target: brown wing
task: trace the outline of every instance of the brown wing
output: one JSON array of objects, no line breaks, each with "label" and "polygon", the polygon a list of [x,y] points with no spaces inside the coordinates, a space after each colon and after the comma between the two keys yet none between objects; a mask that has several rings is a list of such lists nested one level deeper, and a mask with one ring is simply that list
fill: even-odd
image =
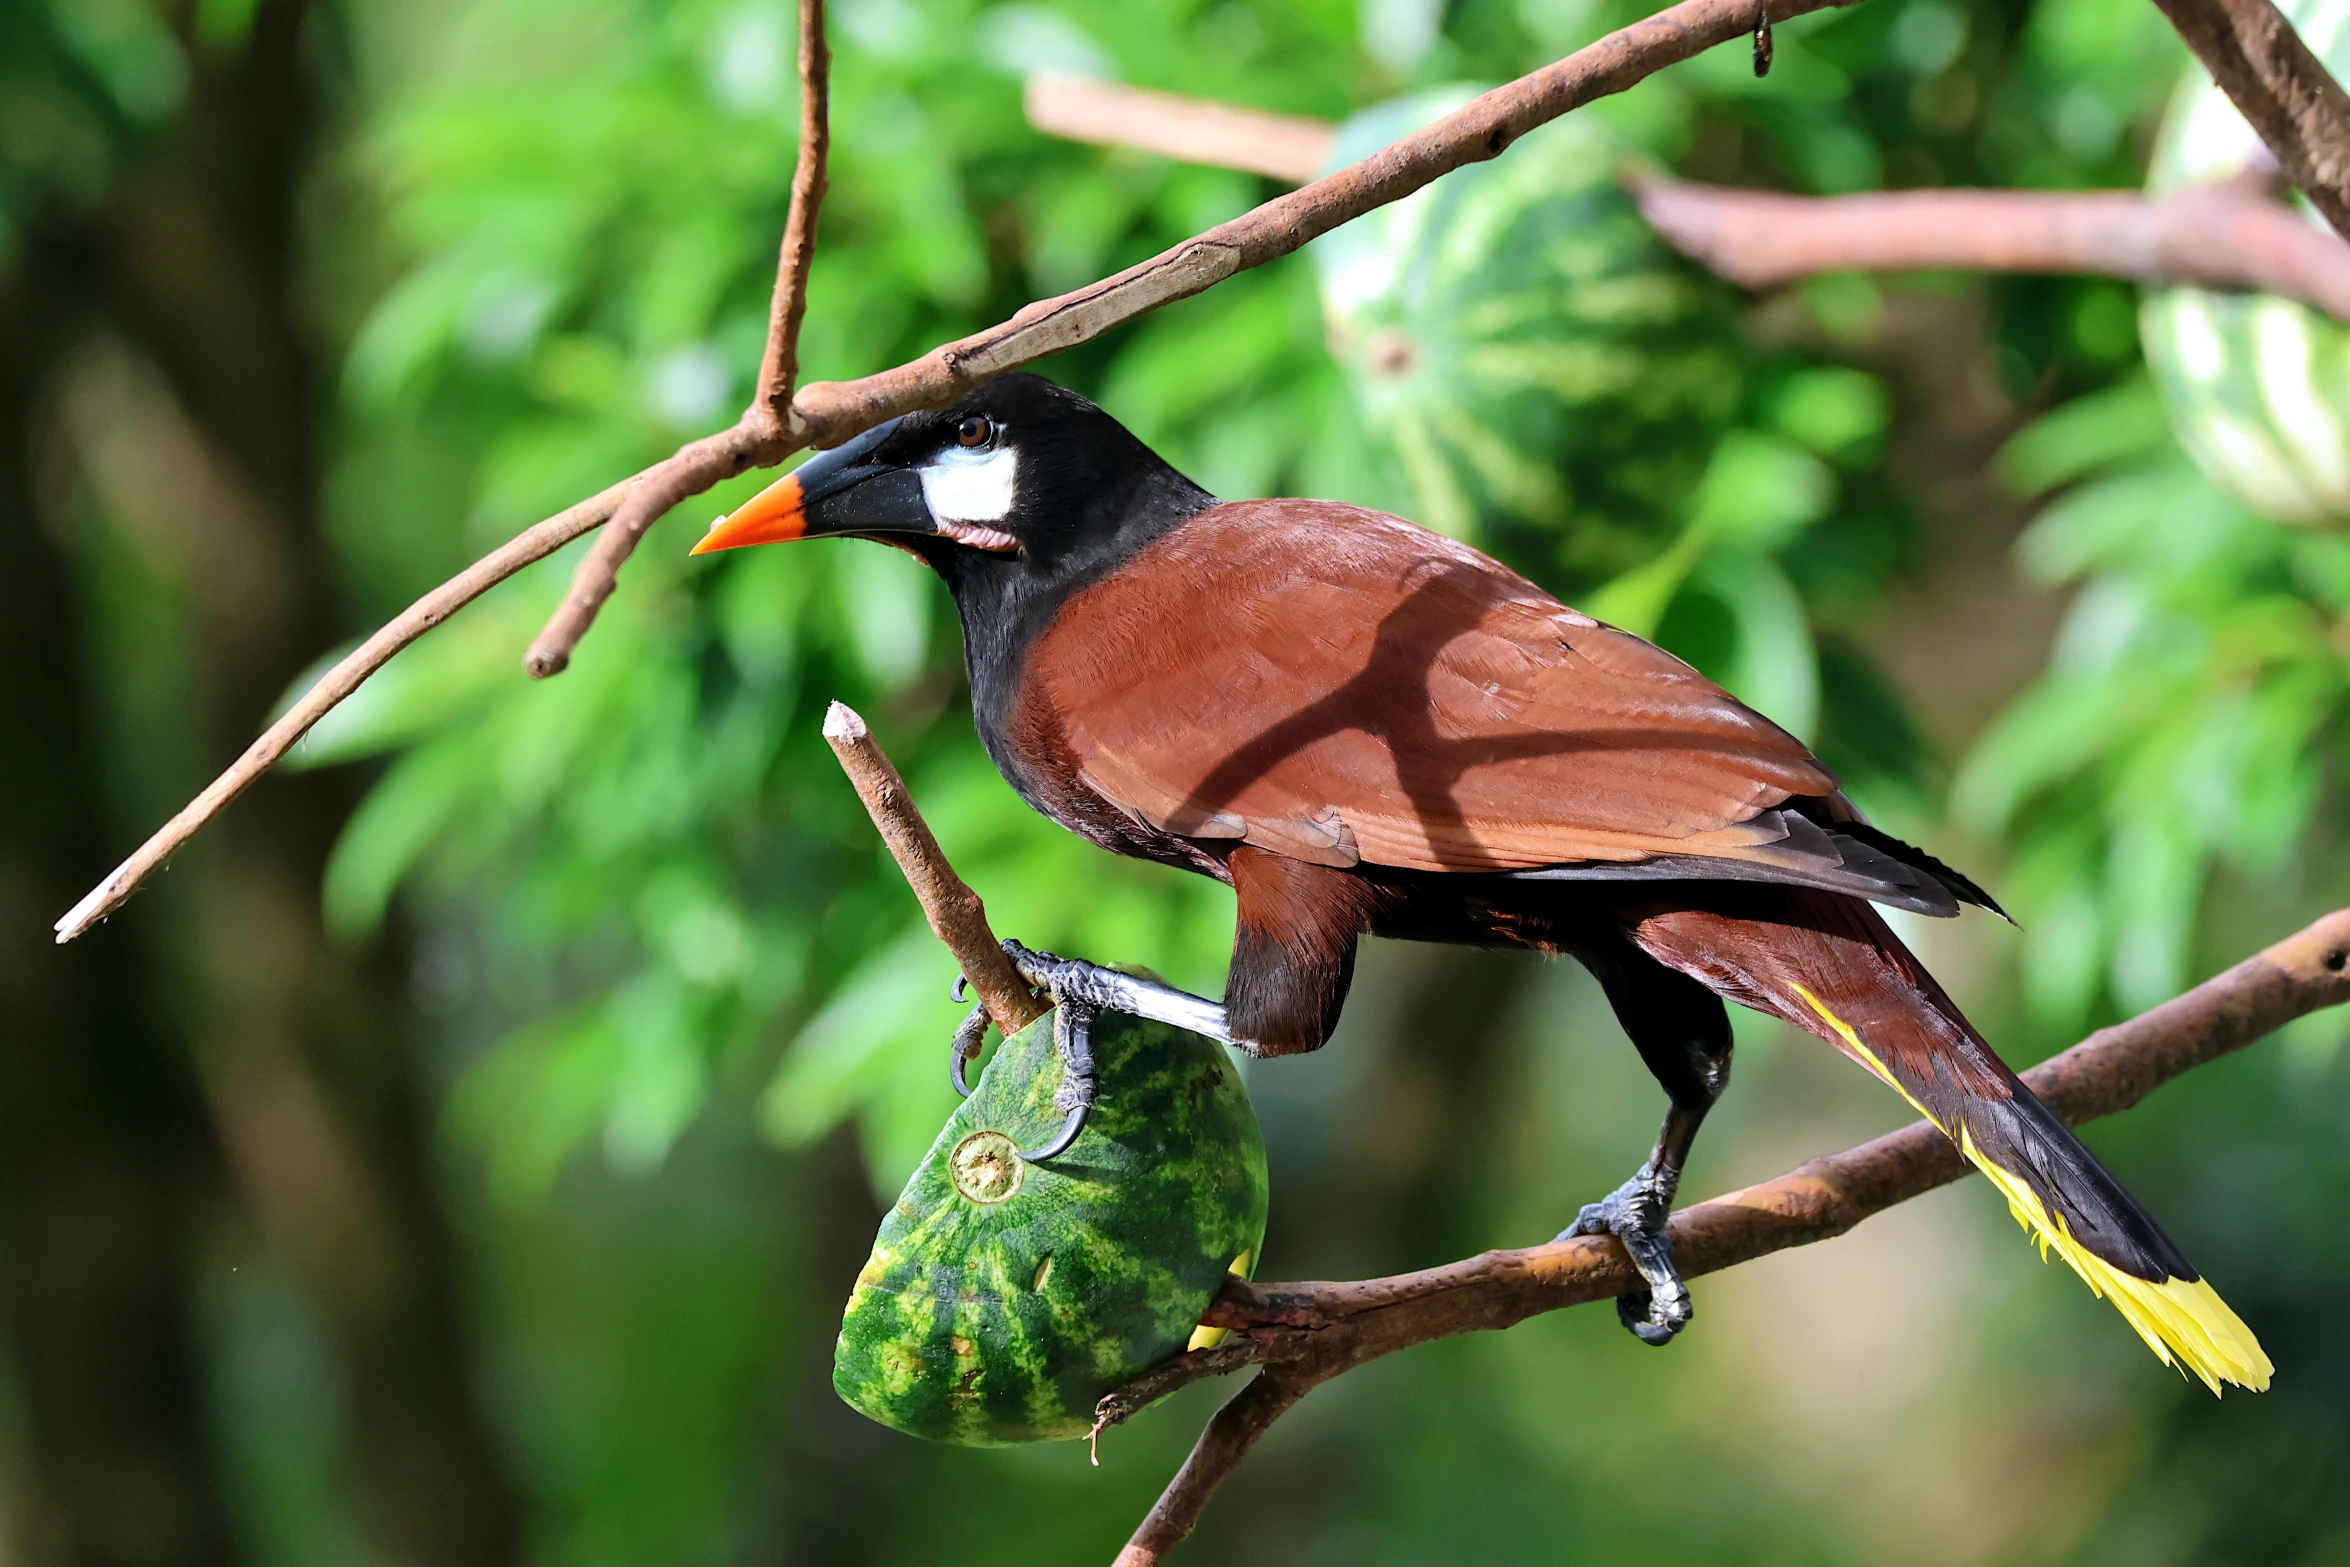
[{"label": "brown wing", "polygon": [[1235,839],[1322,865],[1370,864],[1429,871],[1522,871],[1574,862],[1636,862],[1660,856],[1768,863],[1801,831],[1774,808],[1795,796],[1834,796],[1836,780],[1798,741],[1662,651],[1574,612],[1475,550],[1392,517],[1330,502],[1266,501],[1217,506],[1188,521],[1133,564],[1075,596],[1029,653],[1028,695],[1049,700],[1086,783],[1125,811],[1183,837]]}]

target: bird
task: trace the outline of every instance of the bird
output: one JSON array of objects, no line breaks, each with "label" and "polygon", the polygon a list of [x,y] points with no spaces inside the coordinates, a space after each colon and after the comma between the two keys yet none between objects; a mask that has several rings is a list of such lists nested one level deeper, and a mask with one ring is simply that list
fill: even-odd
[{"label": "bird", "polygon": [[[1625,1325],[1646,1343],[1670,1342],[1693,1316],[1665,1227],[1695,1135],[1731,1075],[1730,1001],[1814,1034],[1902,1095],[1991,1179],[2029,1234],[2113,1303],[2158,1357],[2208,1384],[2265,1388],[2274,1368],[2255,1337],[2131,1194],[2005,1064],[1888,924],[1879,906],[1943,917],[1998,904],[1963,873],[1870,825],[1804,743],[1664,650],[1580,613],[1472,546],[1394,516],[1338,502],[1288,498],[1218,501],[1090,400],[1038,376],[1007,373],[939,408],[900,415],[811,458],[711,527],[694,554],[831,535],[906,549],[942,577],[961,619],[975,729],[1004,780],[1035,811],[1105,850],[1221,880],[1236,894],[1235,944],[1220,1004],[1134,973],[1003,943],[1023,975],[1058,1004],[1067,1125],[1030,1159],[1058,1156],[1080,1130],[1093,1091],[1088,1020],[1109,1008],[1196,1029],[1259,1058],[1314,1051],[1332,1037],[1364,935],[1570,955],[1591,971],[1668,1102],[1656,1143],[1637,1171],[1563,1233],[1615,1235],[1643,1281],[1616,1302]],[[956,1036],[955,1077],[984,1027],[977,1013]]]}]

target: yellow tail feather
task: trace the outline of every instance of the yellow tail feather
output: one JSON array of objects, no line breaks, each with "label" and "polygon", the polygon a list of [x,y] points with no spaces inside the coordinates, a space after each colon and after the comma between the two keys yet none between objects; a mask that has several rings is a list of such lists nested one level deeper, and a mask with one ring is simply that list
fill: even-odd
[{"label": "yellow tail feather", "polygon": [[[2054,1215],[2019,1177],[1986,1159],[1962,1123],[1955,1139],[1964,1155],[2000,1189],[2020,1225],[2038,1242],[2044,1260],[2052,1247],[2098,1296],[2109,1299],[2165,1365],[2178,1365],[2194,1373],[2218,1396],[2224,1381],[2262,1392],[2269,1387],[2274,1367],[2255,1337],[2206,1281],[2174,1278],[2158,1283],[2135,1277],[2094,1255],[2070,1235],[2061,1215]],[[1791,987],[1840,1038],[1856,1058],[1948,1136],[1951,1131],[1898,1082],[1852,1028],[1800,985]]]},{"label": "yellow tail feather", "polygon": [[1960,1149],[2003,1192],[2017,1221],[2038,1241],[2044,1258],[2052,1246],[2097,1295],[2109,1299],[2164,1364],[2182,1364],[2218,1395],[2226,1381],[2260,1392],[2268,1388],[2274,1367],[2256,1339],[2207,1281],[2172,1278],[2159,1284],[2133,1276],[2096,1257],[2070,1235],[2061,1215],[2052,1215],[2021,1179],[1984,1158],[1962,1125]]}]

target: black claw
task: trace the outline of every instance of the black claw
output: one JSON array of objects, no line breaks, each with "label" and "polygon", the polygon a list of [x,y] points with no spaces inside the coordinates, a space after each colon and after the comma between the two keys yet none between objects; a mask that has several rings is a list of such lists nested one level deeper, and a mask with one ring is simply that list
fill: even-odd
[{"label": "black claw", "polygon": [[1020,1158],[1035,1164],[1061,1155],[1077,1140],[1086,1122],[1096,1094],[1096,1067],[1090,1045],[1090,1031],[1095,1009],[1091,1004],[1066,994],[1056,993],[1055,1042],[1066,1072],[1055,1098],[1056,1108],[1064,1109],[1068,1115],[1058,1134],[1040,1149],[1021,1151]]},{"label": "black claw", "polygon": [[984,1036],[989,1021],[984,1006],[974,1008],[952,1035],[951,1050],[950,1082],[960,1098],[969,1098],[971,1091],[966,1081],[966,1070],[969,1062],[977,1058],[983,1048]]},{"label": "black claw", "polygon": [[950,986],[950,1000],[961,1005],[968,997],[968,976],[959,972]]},{"label": "black claw", "polygon": [[1052,1140],[1037,1150],[1022,1150],[1018,1156],[1027,1163],[1040,1163],[1057,1157],[1068,1149],[1079,1137],[1088,1118],[1091,1107],[1090,1103],[1079,1105],[1072,1109],[1062,1127]]}]

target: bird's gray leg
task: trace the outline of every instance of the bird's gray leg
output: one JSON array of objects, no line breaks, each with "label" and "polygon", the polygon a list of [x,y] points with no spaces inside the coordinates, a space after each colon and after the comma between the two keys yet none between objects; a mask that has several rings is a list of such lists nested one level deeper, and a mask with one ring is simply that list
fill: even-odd
[{"label": "bird's gray leg", "polygon": [[1634,1175],[1601,1201],[1584,1206],[1574,1224],[1557,1238],[1610,1233],[1618,1238],[1647,1287],[1618,1297],[1618,1316],[1635,1335],[1653,1346],[1668,1343],[1693,1316],[1688,1290],[1673,1263],[1667,1225],[1686,1158],[1706,1108],[1670,1107],[1653,1151]]},{"label": "bird's gray leg", "polygon": [[1688,1155],[1702,1121],[1729,1082],[1733,1040],[1725,1007],[1711,990],[1628,949],[1579,955],[1600,979],[1621,1022],[1669,1098],[1669,1109],[1650,1155],[1630,1179],[1603,1200],[1583,1207],[1576,1223],[1558,1237],[1611,1233],[1619,1239],[1646,1286],[1618,1297],[1618,1315],[1628,1329],[1647,1344],[1665,1345],[1691,1320],[1693,1310],[1688,1291],[1672,1261],[1667,1223]]},{"label": "bird's gray leg", "polygon": [[1034,987],[1057,998],[1072,997],[1099,1010],[1114,1010],[1198,1033],[1231,1044],[1224,1006],[1152,979],[1080,960],[1034,951],[1010,939],[1001,944],[1016,968]]}]

